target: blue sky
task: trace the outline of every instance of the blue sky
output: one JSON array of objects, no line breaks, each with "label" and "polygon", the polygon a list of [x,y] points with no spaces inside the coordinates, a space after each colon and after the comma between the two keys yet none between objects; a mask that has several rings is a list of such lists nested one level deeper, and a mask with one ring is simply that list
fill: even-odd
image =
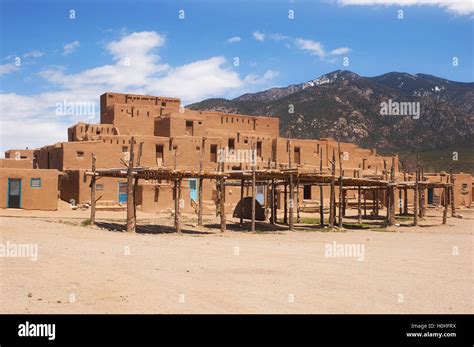
[{"label": "blue sky", "polygon": [[[440,1],[433,5],[423,5],[427,0],[408,0],[413,6],[400,6],[396,0],[387,0],[391,5],[377,5],[378,0],[292,1],[154,1],[150,0],[58,1],[24,1],[0,0],[1,7],[0,66],[0,151],[13,147],[38,146],[66,139],[66,126],[89,119],[80,115],[57,114],[57,104],[64,101],[97,103],[100,94],[107,91],[143,93],[181,97],[185,104],[211,97],[234,97],[243,93],[307,81],[328,72],[344,68],[366,76],[373,76],[392,71],[430,74],[458,81],[473,81],[472,51],[474,14],[471,1],[452,2]],[[349,66],[343,66],[344,57],[349,58]],[[451,64],[455,56],[459,62],[458,67]],[[75,19],[70,19],[70,10],[75,10]],[[294,10],[294,19],[289,18],[289,10]],[[397,19],[401,8],[404,19]],[[184,19],[179,18],[180,10],[184,10]],[[237,56],[239,60],[238,67],[233,62]]]}]

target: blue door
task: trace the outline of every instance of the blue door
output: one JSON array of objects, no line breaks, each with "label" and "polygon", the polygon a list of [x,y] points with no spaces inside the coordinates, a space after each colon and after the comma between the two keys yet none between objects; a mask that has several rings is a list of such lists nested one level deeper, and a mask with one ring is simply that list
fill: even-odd
[{"label": "blue door", "polygon": [[195,201],[196,203],[198,198],[197,195],[197,179],[189,179],[190,195],[190,199]]},{"label": "blue door", "polygon": [[21,179],[15,179],[9,178],[8,181],[8,195],[7,208],[21,208]]},{"label": "blue door", "polygon": [[118,182],[118,193],[119,203],[123,204],[127,203],[127,182]]}]

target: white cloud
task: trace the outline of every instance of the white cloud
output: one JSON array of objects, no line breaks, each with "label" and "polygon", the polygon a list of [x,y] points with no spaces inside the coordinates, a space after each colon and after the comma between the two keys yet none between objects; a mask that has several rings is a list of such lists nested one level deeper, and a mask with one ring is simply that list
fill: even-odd
[{"label": "white cloud", "polygon": [[376,5],[395,6],[435,6],[439,7],[444,8],[448,11],[458,15],[470,15],[474,13],[474,5],[472,0],[338,0],[338,3],[343,6],[354,5],[359,5],[372,6]]},{"label": "white cloud", "polygon": [[68,55],[70,54],[77,49],[80,45],[79,41],[76,40],[76,41],[71,42],[63,46],[63,55]]},{"label": "white cloud", "polygon": [[237,36],[235,36],[230,38],[225,42],[230,43],[237,43],[241,41],[241,37]]},{"label": "white cloud", "polygon": [[279,33],[274,33],[276,34],[269,34],[268,36],[271,40],[278,41],[282,41],[291,39],[290,37]]},{"label": "white cloud", "polygon": [[322,44],[318,42],[312,40],[300,38],[296,38],[295,41],[296,46],[300,49],[308,52],[312,55],[322,57],[326,54]]},{"label": "white cloud", "polygon": [[252,84],[263,84],[271,81],[280,74],[279,73],[278,71],[271,70],[267,70],[263,76],[252,75],[247,75],[244,80],[244,82]]},{"label": "white cloud", "polygon": [[346,47],[341,47],[339,48],[333,49],[331,52],[332,55],[339,55],[348,54],[351,50],[350,48]]},{"label": "white cloud", "polygon": [[265,40],[266,35],[262,33],[258,32],[260,31],[256,31],[252,33],[253,36],[255,40],[262,42]]},{"label": "white cloud", "polygon": [[44,52],[36,50],[32,51],[31,51],[24,54],[23,57],[26,58],[32,57],[33,58],[38,58],[44,56],[45,54]]},{"label": "white cloud", "polygon": [[[98,103],[100,94],[108,91],[180,97],[184,105],[210,97],[228,97],[242,94],[271,81],[278,73],[274,71],[268,71],[262,76],[245,76],[241,78],[223,56],[216,56],[179,66],[171,66],[162,62],[156,50],[165,45],[165,37],[155,32],[140,32],[127,35],[116,41],[111,42],[104,47],[112,58],[110,64],[92,67],[75,73],[68,73],[67,68],[55,66],[41,71],[38,75],[45,79],[45,87],[50,91],[26,96],[13,93],[0,94],[0,119],[1,151],[14,147],[41,146],[65,139],[67,127],[80,121],[88,121],[87,116],[62,116],[55,113],[57,103],[62,103],[65,99],[69,102],[92,102],[96,104],[96,113],[99,111]],[[99,123],[98,116],[90,122]]]},{"label": "white cloud", "polygon": [[7,64],[4,64],[0,65],[0,76],[5,75],[12,72],[19,70],[19,68],[13,64],[11,63]]}]

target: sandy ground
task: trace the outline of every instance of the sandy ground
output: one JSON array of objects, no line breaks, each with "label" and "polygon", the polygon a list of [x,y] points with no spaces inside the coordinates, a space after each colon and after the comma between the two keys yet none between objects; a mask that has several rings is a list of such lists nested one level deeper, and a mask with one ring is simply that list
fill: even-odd
[{"label": "sandy ground", "polygon": [[[292,233],[285,230],[250,233],[239,230],[230,230],[223,234],[212,228],[196,229],[194,216],[187,217],[181,236],[172,232],[172,227],[157,227],[156,223],[171,225],[171,216],[139,213],[139,224],[146,225],[141,233],[133,234],[118,231],[126,215],[122,212],[99,212],[102,228],[81,226],[81,222],[88,217],[89,212],[63,209],[55,212],[12,210],[0,210],[0,240],[3,245],[38,244],[38,260],[34,261],[27,257],[0,257],[0,313],[473,313],[473,210],[462,210],[463,219],[449,218],[447,226],[441,226],[441,211],[429,210],[427,218],[420,227],[395,227],[388,229],[332,231],[300,228]],[[357,244],[364,249],[357,258],[346,252],[337,257],[327,256],[327,247],[332,246]],[[208,220],[204,223],[214,223],[218,220]]]}]

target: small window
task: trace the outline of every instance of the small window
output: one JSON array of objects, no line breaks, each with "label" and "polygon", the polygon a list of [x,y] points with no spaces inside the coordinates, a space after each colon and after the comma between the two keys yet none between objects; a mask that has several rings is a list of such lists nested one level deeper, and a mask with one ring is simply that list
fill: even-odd
[{"label": "small window", "polygon": [[128,146],[122,146],[122,153],[128,152]]},{"label": "small window", "polygon": [[30,187],[33,188],[41,188],[41,178],[31,178],[30,183]]},{"label": "small window", "polygon": [[99,191],[103,191],[104,189],[104,184],[96,184],[96,190]]},{"label": "small window", "polygon": [[166,107],[166,102],[161,102],[161,106],[164,107]]},{"label": "small window", "polygon": [[79,158],[83,158],[84,156],[84,152],[82,151],[77,151],[77,157]]}]

